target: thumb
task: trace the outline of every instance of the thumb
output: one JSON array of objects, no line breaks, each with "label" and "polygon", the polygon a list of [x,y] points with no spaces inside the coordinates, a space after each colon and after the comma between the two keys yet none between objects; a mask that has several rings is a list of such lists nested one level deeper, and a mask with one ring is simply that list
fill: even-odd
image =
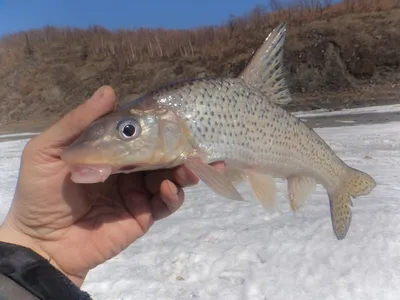
[{"label": "thumb", "polygon": [[63,147],[69,144],[83,132],[85,128],[89,126],[94,121],[100,117],[112,111],[115,107],[116,99],[114,90],[108,86],[103,86],[96,91],[90,98],[69,113],[38,136],[36,142],[43,148]]}]

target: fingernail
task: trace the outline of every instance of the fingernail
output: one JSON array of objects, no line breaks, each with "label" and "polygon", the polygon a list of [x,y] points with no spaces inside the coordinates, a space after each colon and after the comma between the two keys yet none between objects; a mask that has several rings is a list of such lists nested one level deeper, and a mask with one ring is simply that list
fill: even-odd
[{"label": "fingernail", "polygon": [[89,101],[100,99],[104,96],[104,93],[106,86],[104,86],[100,87],[98,90],[97,89],[94,93],[88,100]]},{"label": "fingernail", "polygon": [[170,181],[168,179],[168,184],[172,194],[176,195],[178,194],[178,190],[175,184],[174,184]]}]

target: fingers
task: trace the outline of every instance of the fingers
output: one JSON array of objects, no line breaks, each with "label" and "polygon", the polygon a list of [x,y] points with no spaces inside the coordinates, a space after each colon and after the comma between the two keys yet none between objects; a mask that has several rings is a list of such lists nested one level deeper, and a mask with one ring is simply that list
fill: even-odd
[{"label": "fingers", "polygon": [[[144,179],[136,173],[125,175],[121,175],[121,195],[127,195],[136,194],[141,199],[140,203],[135,200],[130,200],[125,198],[132,216],[136,219],[143,229],[148,229],[152,224],[146,211],[148,210],[151,214],[153,221],[156,221],[168,217],[180,208],[184,201],[184,192],[182,188],[194,185],[199,182],[199,178],[193,174],[190,170],[183,166],[172,169],[160,170],[144,173]],[[222,169],[224,165],[223,161],[211,164],[218,169]],[[144,198],[150,197],[149,201]]]},{"label": "fingers", "polygon": [[147,195],[141,194],[127,194],[123,196],[125,206],[127,211],[137,223],[140,227],[141,231],[140,236],[146,233],[153,224],[154,222],[154,218],[152,214],[152,210],[151,203],[148,199]]},{"label": "fingers", "polygon": [[[145,185],[148,191],[153,194],[159,192],[161,183],[165,180],[170,180],[176,184],[181,187],[187,187],[195,185],[199,183],[199,178],[192,172],[184,166],[180,166],[173,169],[160,170],[149,172],[145,175]],[[218,170],[222,170],[225,166],[224,162],[217,162],[210,164]]]},{"label": "fingers", "polygon": [[130,194],[129,196],[125,195],[124,200],[126,208],[129,213],[137,222],[140,227],[141,235],[145,234],[153,224],[156,221],[160,220],[169,216],[179,209],[182,205],[184,201],[184,192],[182,188],[177,188],[175,184],[167,180],[166,180],[161,183],[160,192],[156,194],[149,200],[145,194]]},{"label": "fingers", "polygon": [[209,164],[218,170],[218,171],[222,171],[225,167],[225,163],[222,161],[219,161]]},{"label": "fingers", "polygon": [[[182,205],[184,201],[184,190],[180,187],[186,187],[197,184],[200,179],[184,166],[181,166],[174,169],[166,170],[159,170],[147,174],[145,178],[145,184],[150,193],[156,194],[152,197],[151,204],[151,209],[154,221],[160,220],[169,216],[179,209]],[[226,165],[222,162],[217,162],[210,165],[221,171]]]},{"label": "fingers", "polygon": [[36,141],[44,147],[51,146],[58,147],[67,145],[81,133],[87,127],[95,120],[113,110],[116,102],[114,90],[108,86],[104,86],[97,90],[93,95],[93,96],[73,110],[37,137]]},{"label": "fingers", "polygon": [[127,176],[121,176],[122,178],[121,194],[126,208],[129,213],[137,222],[141,228],[142,234],[146,233],[155,221],[168,217],[170,215],[180,208],[184,201],[184,193],[182,188],[179,188],[169,180],[164,180],[160,185],[159,193],[153,195],[149,195],[146,193],[138,193],[132,190],[131,186],[127,180]]},{"label": "fingers", "polygon": [[154,221],[160,220],[169,216],[179,209],[182,205],[184,201],[184,192],[182,188],[178,188],[175,184],[168,180],[166,180],[161,183],[160,188],[160,193],[154,195],[151,201],[151,210]]},{"label": "fingers", "polygon": [[173,169],[159,170],[147,173],[145,176],[145,185],[149,192],[154,194],[159,192],[163,181],[168,179],[180,187],[188,187],[197,184],[199,181],[198,177],[193,174],[190,170],[183,166],[178,167]]}]

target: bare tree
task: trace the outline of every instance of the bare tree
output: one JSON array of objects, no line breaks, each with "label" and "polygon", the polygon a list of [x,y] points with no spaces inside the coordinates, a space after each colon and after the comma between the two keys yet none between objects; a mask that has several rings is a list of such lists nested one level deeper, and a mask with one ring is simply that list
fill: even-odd
[{"label": "bare tree", "polygon": [[278,0],[269,0],[269,7],[272,12],[276,12],[282,9],[282,5],[280,1]]},{"label": "bare tree", "polygon": [[323,5],[324,3],[324,6],[328,8],[332,6],[332,2],[334,1],[331,0],[324,0]]},{"label": "bare tree", "polygon": [[236,27],[236,16],[232,14],[230,14],[227,24],[228,24],[230,40],[232,38],[234,31]]}]

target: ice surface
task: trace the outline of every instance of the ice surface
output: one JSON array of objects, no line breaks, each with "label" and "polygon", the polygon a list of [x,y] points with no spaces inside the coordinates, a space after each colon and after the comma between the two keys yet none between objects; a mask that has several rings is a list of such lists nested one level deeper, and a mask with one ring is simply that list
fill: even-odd
[{"label": "ice surface", "polygon": [[300,118],[322,116],[336,116],[350,114],[354,115],[354,114],[377,113],[391,113],[400,111],[400,104],[392,104],[394,105],[389,105],[375,106],[355,108],[343,109],[335,111],[330,111],[325,109],[321,109],[310,111],[302,111],[294,112],[293,114]]},{"label": "ice surface", "polygon": [[[151,299],[165,300],[174,299],[262,300],[269,299],[400,299],[400,122],[374,125],[350,126],[335,128],[321,128],[316,130],[348,164],[372,175],[377,180],[377,187],[370,195],[354,200],[352,224],[345,240],[339,242],[333,235],[330,218],[328,197],[320,186],[295,217],[290,210],[286,195],[286,183],[278,180],[279,204],[276,212],[268,213],[254,200],[247,202],[232,201],[216,196],[202,184],[187,190],[185,204],[180,210],[168,219],[156,223],[148,233],[118,256],[90,272],[83,289],[91,293],[94,299],[106,300]],[[18,172],[20,153],[27,140],[19,140],[0,143],[0,179],[1,201],[0,218],[5,216],[12,198]],[[255,199],[246,185],[242,190],[247,198]]]}]

